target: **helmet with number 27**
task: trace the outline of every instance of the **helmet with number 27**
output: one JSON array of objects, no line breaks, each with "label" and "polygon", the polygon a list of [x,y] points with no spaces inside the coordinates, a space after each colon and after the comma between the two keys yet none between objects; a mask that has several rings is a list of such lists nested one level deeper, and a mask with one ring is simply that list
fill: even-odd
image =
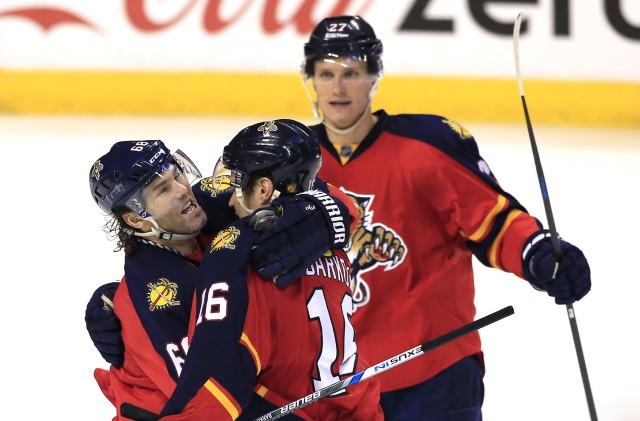
[{"label": "helmet with number 27", "polygon": [[349,57],[367,62],[367,67],[369,74],[381,76],[383,68],[381,57],[383,50],[382,42],[377,38],[372,26],[359,16],[339,16],[326,18],[317,25],[311,35],[309,40],[304,46],[304,60],[302,66],[303,77],[310,78],[314,76],[314,63],[318,60],[334,60],[339,57]]}]

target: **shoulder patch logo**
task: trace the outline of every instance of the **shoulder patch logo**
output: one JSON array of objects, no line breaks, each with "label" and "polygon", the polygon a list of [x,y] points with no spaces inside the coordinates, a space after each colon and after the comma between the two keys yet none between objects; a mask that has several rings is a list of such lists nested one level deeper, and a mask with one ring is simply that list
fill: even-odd
[{"label": "shoulder patch logo", "polygon": [[224,174],[213,177],[209,177],[205,178],[200,181],[200,187],[202,191],[209,192],[212,197],[216,197],[220,193],[225,193],[231,191],[230,178],[228,174]]},{"label": "shoulder patch logo", "polygon": [[165,278],[161,278],[157,283],[150,283],[147,285],[149,289],[148,296],[150,306],[149,308],[151,312],[157,309],[161,309],[180,305],[180,301],[176,300],[178,289],[177,284],[172,282]]},{"label": "shoulder patch logo", "polygon": [[465,139],[473,137],[472,136],[470,132],[462,126],[453,120],[446,119],[442,121],[444,122],[450,126],[452,130],[456,132],[461,139]]},{"label": "shoulder patch logo", "polygon": [[229,249],[236,249],[234,244],[240,236],[240,230],[235,227],[228,227],[219,232],[213,240],[212,240],[210,248],[210,253],[224,248]]}]

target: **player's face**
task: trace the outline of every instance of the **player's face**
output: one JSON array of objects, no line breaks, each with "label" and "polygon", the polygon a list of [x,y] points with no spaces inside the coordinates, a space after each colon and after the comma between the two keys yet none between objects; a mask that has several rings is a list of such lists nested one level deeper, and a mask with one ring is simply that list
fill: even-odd
[{"label": "player's face", "polygon": [[191,234],[198,233],[206,223],[206,215],[196,200],[186,177],[177,166],[172,165],[160,174],[142,190],[142,197],[147,210],[155,219],[158,224],[166,231],[178,234]]},{"label": "player's face", "polygon": [[369,94],[375,82],[375,77],[367,73],[367,67],[364,61],[345,58],[340,58],[333,60],[316,60],[314,71],[313,84],[317,99],[318,106],[326,122],[339,129],[344,129],[352,126],[362,115],[369,106]]}]

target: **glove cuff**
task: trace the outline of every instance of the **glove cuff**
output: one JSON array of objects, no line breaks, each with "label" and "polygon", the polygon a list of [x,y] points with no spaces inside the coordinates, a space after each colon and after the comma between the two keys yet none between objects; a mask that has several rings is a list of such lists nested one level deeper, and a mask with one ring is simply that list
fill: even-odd
[{"label": "glove cuff", "polygon": [[528,261],[534,252],[538,249],[541,244],[541,241],[545,239],[551,237],[551,231],[547,229],[541,229],[532,234],[525,242],[522,251],[522,258],[523,264]]},{"label": "glove cuff", "polygon": [[331,237],[330,249],[343,248],[348,244],[349,238],[349,227],[350,215],[348,207],[339,200],[330,195],[319,190],[312,190],[297,194],[296,196],[304,198],[314,203],[324,216],[330,229]]},{"label": "glove cuff", "polygon": [[522,251],[522,269],[525,279],[529,281],[535,289],[546,290],[540,285],[552,279],[552,277],[548,279],[544,276],[540,277],[536,266],[541,256],[537,256],[537,253],[543,246],[548,248],[547,252],[552,253],[551,238],[552,234],[550,230],[546,229],[541,229],[532,234],[525,242]]}]

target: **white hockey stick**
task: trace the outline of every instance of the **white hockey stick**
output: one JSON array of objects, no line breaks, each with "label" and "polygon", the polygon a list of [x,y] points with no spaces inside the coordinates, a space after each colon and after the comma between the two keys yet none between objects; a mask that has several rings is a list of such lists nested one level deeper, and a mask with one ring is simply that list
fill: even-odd
[{"label": "white hockey stick", "polygon": [[445,334],[423,344],[401,353],[351,376],[344,380],[335,383],[268,413],[254,420],[259,421],[273,420],[281,417],[310,404],[320,399],[335,393],[350,386],[379,374],[422,355],[427,352],[504,318],[515,313],[511,305],[500,310]]},{"label": "white hockey stick", "polygon": [[[515,22],[513,36],[515,64],[519,89],[535,163],[537,173],[541,190],[547,220],[551,234],[551,238],[554,254],[556,258],[556,266],[555,271],[557,271],[562,255],[558,236],[545,180],[528,110],[525,99],[520,67],[519,52],[519,41],[520,29],[522,18],[522,13],[519,13]],[[592,421],[596,421],[597,417],[586,366],[579,333],[574,309],[572,304],[566,304],[566,307],[578,359],[590,415]]]}]

